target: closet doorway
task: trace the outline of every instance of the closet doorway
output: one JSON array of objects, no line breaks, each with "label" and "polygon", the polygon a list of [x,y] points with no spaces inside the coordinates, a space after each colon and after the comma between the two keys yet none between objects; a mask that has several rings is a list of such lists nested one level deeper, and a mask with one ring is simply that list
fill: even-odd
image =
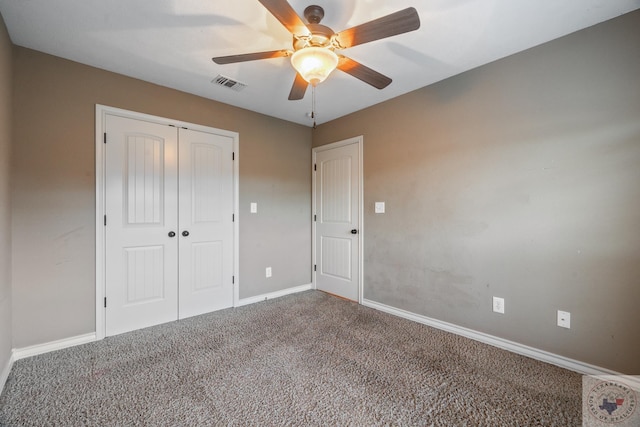
[{"label": "closet doorway", "polygon": [[97,165],[101,165],[97,180],[98,205],[97,238],[97,335],[109,336],[234,306],[237,257],[236,243],[237,167],[236,153],[238,137],[236,133],[98,106],[99,126],[102,131],[102,142],[96,146]]}]

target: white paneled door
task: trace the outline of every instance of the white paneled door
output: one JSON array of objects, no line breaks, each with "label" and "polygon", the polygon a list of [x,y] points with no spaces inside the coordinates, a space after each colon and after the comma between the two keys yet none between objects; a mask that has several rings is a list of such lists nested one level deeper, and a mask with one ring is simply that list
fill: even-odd
[{"label": "white paneled door", "polygon": [[232,270],[233,262],[233,203],[232,158],[233,142],[230,137],[180,128],[179,135],[179,309],[179,319],[229,307],[233,304]]},{"label": "white paneled door", "polygon": [[233,141],[230,137],[116,116],[106,115],[105,173],[105,288],[106,300],[105,317],[106,335],[113,335],[232,306],[233,302],[232,272],[233,268],[233,186],[232,159]]},{"label": "white paneled door", "polygon": [[359,281],[360,269],[359,265],[360,243],[360,152],[358,143],[352,143],[334,148],[316,150],[315,159],[316,164],[315,191],[316,220],[315,225],[316,288],[355,301],[359,301]]}]

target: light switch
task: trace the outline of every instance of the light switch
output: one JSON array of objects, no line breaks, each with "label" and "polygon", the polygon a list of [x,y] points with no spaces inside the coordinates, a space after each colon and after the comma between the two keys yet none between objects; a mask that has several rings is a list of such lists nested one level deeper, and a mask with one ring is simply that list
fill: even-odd
[{"label": "light switch", "polygon": [[251,202],[250,205],[250,212],[253,213],[257,213],[257,203],[253,202]]},{"label": "light switch", "polygon": [[377,213],[385,213],[385,202],[375,202],[374,208],[374,212]]}]

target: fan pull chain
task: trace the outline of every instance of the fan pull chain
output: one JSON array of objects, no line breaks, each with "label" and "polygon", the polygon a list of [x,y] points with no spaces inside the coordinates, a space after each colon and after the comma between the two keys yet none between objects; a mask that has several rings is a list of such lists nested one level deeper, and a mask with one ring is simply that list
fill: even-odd
[{"label": "fan pull chain", "polygon": [[312,106],[311,117],[313,120],[313,129],[316,129],[315,110],[316,112],[316,85],[312,85]]}]

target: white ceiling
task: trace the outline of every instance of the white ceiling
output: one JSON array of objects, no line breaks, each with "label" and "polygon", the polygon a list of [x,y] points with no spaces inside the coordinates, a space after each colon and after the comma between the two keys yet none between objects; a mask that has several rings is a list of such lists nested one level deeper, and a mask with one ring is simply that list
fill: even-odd
[{"label": "white ceiling", "polygon": [[[29,48],[290,121],[311,126],[311,89],[301,101],[287,101],[295,73],[287,57],[225,65],[212,63],[211,57],[291,48],[292,35],[256,0],[0,0],[0,9],[14,44]],[[639,0],[289,0],[301,17],[306,6],[316,3],[326,9],[322,24],[339,31],[411,6],[417,9],[422,23],[419,30],[343,50],[343,54],[392,78],[393,82],[386,89],[378,90],[338,70],[316,88],[316,121],[320,124],[581,29],[640,8]],[[239,92],[210,83],[219,73],[248,85],[243,91]]]}]

